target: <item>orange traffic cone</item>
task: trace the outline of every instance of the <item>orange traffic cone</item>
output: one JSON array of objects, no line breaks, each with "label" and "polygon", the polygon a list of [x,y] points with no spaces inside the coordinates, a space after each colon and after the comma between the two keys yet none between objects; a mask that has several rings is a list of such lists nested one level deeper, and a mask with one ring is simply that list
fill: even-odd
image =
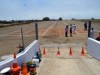
[{"label": "orange traffic cone", "polygon": [[11,69],[12,75],[15,75],[19,73],[21,69],[21,67],[19,67],[17,61],[16,57],[16,53],[14,53],[13,65],[12,65]]},{"label": "orange traffic cone", "polygon": [[70,48],[69,55],[72,56],[72,50],[70,46]]},{"label": "orange traffic cone", "polygon": [[82,46],[81,56],[84,56],[85,55],[84,48]]},{"label": "orange traffic cone", "polygon": [[44,46],[43,55],[46,55],[45,47]]},{"label": "orange traffic cone", "polygon": [[23,62],[22,71],[21,75],[30,75],[27,70],[27,67],[25,62],[24,64]]},{"label": "orange traffic cone", "polygon": [[58,48],[58,50],[56,54],[56,55],[60,55],[61,54],[59,50],[59,46]]}]

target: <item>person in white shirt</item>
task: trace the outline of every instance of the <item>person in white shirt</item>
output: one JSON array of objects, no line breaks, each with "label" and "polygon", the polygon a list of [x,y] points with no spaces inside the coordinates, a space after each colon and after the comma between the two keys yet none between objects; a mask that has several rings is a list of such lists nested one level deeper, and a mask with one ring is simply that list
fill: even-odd
[{"label": "person in white shirt", "polygon": [[94,38],[94,29],[92,28],[90,32],[90,38]]},{"label": "person in white shirt", "polygon": [[73,32],[75,35],[76,31],[76,25],[74,23],[73,28]]}]

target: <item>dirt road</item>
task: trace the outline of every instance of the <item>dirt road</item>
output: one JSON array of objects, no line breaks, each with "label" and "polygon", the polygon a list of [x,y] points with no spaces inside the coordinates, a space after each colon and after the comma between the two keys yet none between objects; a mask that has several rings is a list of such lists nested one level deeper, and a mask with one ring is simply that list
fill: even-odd
[{"label": "dirt road", "polygon": [[[85,45],[82,43],[68,43],[66,44],[53,44],[43,45],[42,48],[42,53],[43,51],[43,47],[47,47],[45,48],[46,52],[46,55],[43,55],[42,58],[42,62],[41,62],[39,67],[37,69],[37,75],[99,75],[100,73],[100,61],[99,61],[88,55],[85,46],[84,48],[85,52],[85,56],[83,56],[81,55],[82,47],[83,46]],[[60,49],[60,53],[59,57],[58,55],[56,55],[58,50],[58,46],[60,48],[59,51]],[[72,49],[72,56],[69,55],[70,46]]]},{"label": "dirt road", "polygon": [[[88,55],[86,48],[87,35],[87,31],[84,31],[83,25],[85,24],[81,22],[71,21],[62,21],[64,22],[58,21],[53,28],[50,29],[46,35],[41,38],[43,39],[39,41],[41,45],[41,49],[43,53],[43,49],[45,46],[46,54],[47,55],[43,55],[42,60],[42,61],[39,68],[37,68],[37,72],[38,74],[36,75],[99,75],[100,73],[100,61],[99,61],[95,59],[91,56]],[[64,34],[64,28],[66,24],[71,24],[72,22],[72,24],[76,23],[77,27],[77,33],[72,35],[74,36],[72,37],[68,37],[66,38]],[[84,47],[85,52],[85,56],[83,56],[81,55],[82,47]],[[59,55],[61,56],[58,56],[56,55],[58,50],[58,46],[60,49],[59,49],[61,54]],[[72,56],[69,55],[70,46],[72,49]]]},{"label": "dirt road", "polygon": [[[39,27],[39,42],[41,51],[43,52],[43,48],[45,47],[46,53],[47,54],[42,56],[42,61],[37,69],[37,75],[71,75],[100,75],[100,61],[97,60],[91,56],[89,56],[86,49],[87,35],[87,31],[84,31],[83,24],[84,26],[84,22],[74,21],[51,21],[47,22],[40,22],[38,23]],[[24,32],[24,36],[27,44],[31,43],[29,42],[35,39],[35,31],[34,27],[35,23],[33,23],[31,24],[18,26],[9,28],[1,29],[0,34],[0,48],[0,55],[9,54],[14,52],[18,52],[16,50],[16,46],[20,41],[20,28],[23,27],[25,28],[23,32]],[[77,30],[76,34],[73,34],[73,37],[70,37],[68,33],[68,37],[65,37],[64,30],[66,24],[71,25],[69,24],[74,24],[74,22],[77,26]],[[85,52],[85,56],[83,56],[81,55],[82,47],[84,47]],[[69,55],[70,47],[72,48],[72,56]],[[60,55],[58,56],[56,55],[58,50],[58,46],[59,47]],[[15,31],[11,30],[14,29]],[[12,52],[9,51],[12,50]],[[7,39],[4,39],[5,38]]]}]

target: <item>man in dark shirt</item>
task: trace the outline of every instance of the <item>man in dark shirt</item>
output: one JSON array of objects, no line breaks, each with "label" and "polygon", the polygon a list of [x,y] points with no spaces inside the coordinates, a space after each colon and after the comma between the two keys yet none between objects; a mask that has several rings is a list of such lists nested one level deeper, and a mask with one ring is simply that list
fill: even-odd
[{"label": "man in dark shirt", "polygon": [[84,30],[87,31],[87,23],[85,22],[84,26]]},{"label": "man in dark shirt", "polygon": [[65,30],[65,37],[68,37],[68,25],[66,25]]},{"label": "man in dark shirt", "polygon": [[70,37],[72,37],[72,24],[70,24]]}]

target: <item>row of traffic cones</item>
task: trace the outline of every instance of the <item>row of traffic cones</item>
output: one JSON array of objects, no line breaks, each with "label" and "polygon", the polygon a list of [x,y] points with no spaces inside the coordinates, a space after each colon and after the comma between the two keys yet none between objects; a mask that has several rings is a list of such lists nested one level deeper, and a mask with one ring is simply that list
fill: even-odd
[{"label": "row of traffic cones", "polygon": [[[82,46],[81,56],[84,56],[85,55],[84,48]],[[72,56],[73,52],[72,54],[72,48],[70,47],[69,55]]]},{"label": "row of traffic cones", "polygon": [[[85,55],[84,48],[82,46],[81,56],[84,56]],[[69,55],[72,56],[73,54],[71,46],[70,48]],[[57,55],[61,55],[59,48],[58,46],[58,50],[56,54]],[[46,55],[46,51],[44,47],[43,51],[43,55]]]}]

